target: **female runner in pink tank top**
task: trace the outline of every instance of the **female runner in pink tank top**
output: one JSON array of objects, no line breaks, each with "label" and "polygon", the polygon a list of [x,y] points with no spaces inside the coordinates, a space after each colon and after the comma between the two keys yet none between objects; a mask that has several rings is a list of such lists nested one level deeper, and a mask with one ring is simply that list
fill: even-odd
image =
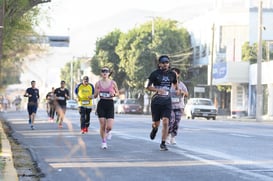
[{"label": "female runner in pink tank top", "polygon": [[95,92],[94,96],[95,98],[99,97],[100,99],[97,105],[97,114],[99,119],[100,125],[100,135],[102,139],[101,149],[105,149],[107,148],[107,144],[106,139],[110,140],[111,138],[111,131],[113,126],[114,120],[114,104],[113,97],[118,96],[119,94],[118,87],[115,81],[110,79],[109,76],[110,78],[111,73],[108,67],[103,67],[101,70],[101,80],[98,81],[95,85]]}]

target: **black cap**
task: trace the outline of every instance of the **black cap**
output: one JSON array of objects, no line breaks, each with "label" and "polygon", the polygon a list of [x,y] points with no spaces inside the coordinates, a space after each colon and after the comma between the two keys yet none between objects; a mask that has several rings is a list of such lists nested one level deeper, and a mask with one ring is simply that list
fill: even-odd
[{"label": "black cap", "polygon": [[83,79],[83,80],[88,81],[89,81],[89,80],[88,76],[84,76]]},{"label": "black cap", "polygon": [[171,61],[170,60],[168,56],[167,55],[164,55],[160,56],[158,60],[159,60],[160,63],[167,62]]}]

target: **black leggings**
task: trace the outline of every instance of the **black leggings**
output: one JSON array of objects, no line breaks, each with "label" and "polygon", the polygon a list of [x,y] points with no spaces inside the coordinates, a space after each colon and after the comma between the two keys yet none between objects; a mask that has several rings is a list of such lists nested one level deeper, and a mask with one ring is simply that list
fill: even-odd
[{"label": "black leggings", "polygon": [[56,110],[55,111],[55,106],[56,105],[52,104],[47,105],[49,106],[48,110],[49,108],[48,113],[48,115],[49,117],[54,119],[55,112]]},{"label": "black leggings", "polygon": [[80,107],[79,110],[80,115],[80,119],[81,129],[88,128],[90,124],[90,114],[92,110],[92,108]]}]

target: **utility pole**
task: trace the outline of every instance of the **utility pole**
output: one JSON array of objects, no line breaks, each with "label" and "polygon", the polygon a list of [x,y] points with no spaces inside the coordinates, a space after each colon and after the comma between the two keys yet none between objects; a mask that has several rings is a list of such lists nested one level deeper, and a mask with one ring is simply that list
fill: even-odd
[{"label": "utility pole", "polygon": [[215,28],[215,24],[213,24],[212,27],[212,36],[211,49],[211,53],[210,68],[210,84],[209,97],[210,99],[214,98],[212,96],[212,89],[213,73],[213,66],[214,50],[214,40]]},{"label": "utility pole", "polygon": [[256,121],[261,121],[262,119],[262,112],[263,108],[262,99],[263,98],[261,81],[262,77],[261,76],[261,72],[262,66],[261,68],[262,54],[262,32],[263,28],[262,21],[262,0],[259,1],[258,16],[258,40],[257,65],[257,77],[256,94]]},{"label": "utility pole", "polygon": [[273,41],[272,40],[268,40],[266,41],[267,45],[267,49],[266,47],[267,50],[266,51],[267,59],[266,59],[269,63],[270,59],[270,47],[273,43]]},{"label": "utility pole", "polygon": [[73,57],[73,58],[71,62],[70,63],[70,96],[72,100],[73,98],[73,86],[74,88],[73,83],[74,83],[73,79],[74,75],[73,74],[74,70],[73,70],[74,56]]}]

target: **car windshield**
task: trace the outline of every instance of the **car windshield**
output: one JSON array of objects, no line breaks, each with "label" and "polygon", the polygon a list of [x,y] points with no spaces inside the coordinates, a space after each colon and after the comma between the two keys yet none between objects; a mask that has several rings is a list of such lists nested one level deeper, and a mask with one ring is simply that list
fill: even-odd
[{"label": "car windshield", "polygon": [[126,99],[126,104],[138,104],[137,100],[132,99],[128,99],[127,101]]},{"label": "car windshield", "polygon": [[196,105],[212,105],[212,102],[209,100],[198,100],[200,101],[196,101],[195,104]]},{"label": "car windshield", "polygon": [[191,104],[196,105],[213,105],[212,102],[213,101],[207,100],[193,100]]}]

